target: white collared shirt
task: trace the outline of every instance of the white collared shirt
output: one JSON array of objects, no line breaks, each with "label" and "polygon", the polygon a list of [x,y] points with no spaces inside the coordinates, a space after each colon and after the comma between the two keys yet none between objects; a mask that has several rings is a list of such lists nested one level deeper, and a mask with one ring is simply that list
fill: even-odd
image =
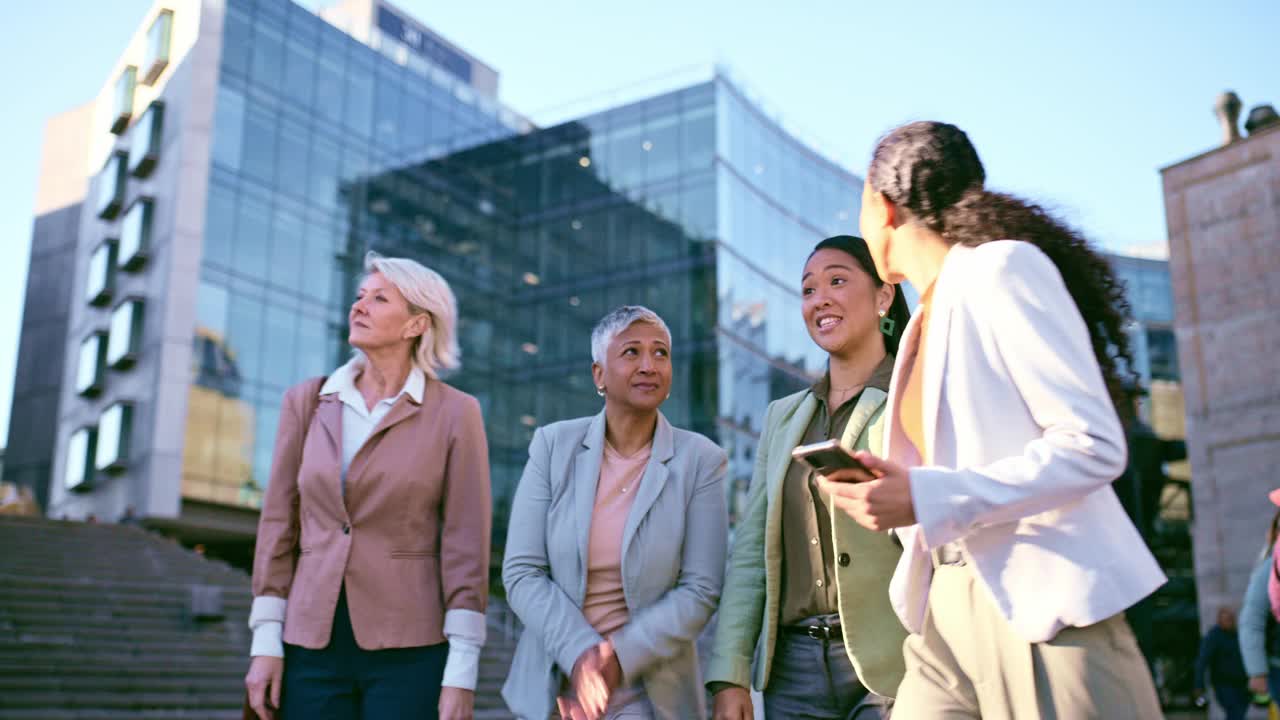
[{"label": "white collared shirt", "polygon": [[[352,460],[401,395],[408,394],[415,403],[421,404],[427,378],[421,369],[413,368],[400,391],[391,397],[381,399],[370,410],[355,383],[361,370],[352,360],[340,367],[329,376],[319,392],[322,396],[336,393],[342,404],[342,465],[341,480],[344,499],[347,474]],[[487,633],[486,619],[482,613],[463,609],[448,609],[445,614],[443,631],[450,645],[443,678],[442,686],[474,690],[478,674],[480,653]],[[254,597],[249,623],[253,636],[251,656],[261,655],[283,657],[282,627],[285,616],[286,599],[267,596]]]},{"label": "white collared shirt", "polygon": [[342,418],[342,469],[343,495],[345,499],[345,480],[352,460],[377,426],[394,405],[401,395],[408,394],[415,403],[421,404],[425,385],[425,373],[416,367],[411,370],[402,389],[393,396],[379,400],[372,409],[368,408],[364,398],[354,382],[361,371],[352,360],[340,367],[330,375],[320,390],[320,395],[336,394],[343,405]]}]

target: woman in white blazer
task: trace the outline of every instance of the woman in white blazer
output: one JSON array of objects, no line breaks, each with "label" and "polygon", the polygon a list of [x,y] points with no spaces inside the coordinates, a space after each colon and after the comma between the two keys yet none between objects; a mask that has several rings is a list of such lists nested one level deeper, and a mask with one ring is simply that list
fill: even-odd
[{"label": "woman in white blazer", "polygon": [[1128,360],[1123,289],[1106,262],[1076,233],[1033,204],[984,189],[985,171],[966,135],[953,125],[918,121],[890,131],[876,146],[864,189],[861,226],[880,274],[888,283],[908,280],[923,294],[901,342],[889,395],[889,424],[883,457],[861,454],[871,473],[833,472],[822,485],[857,522],[876,530],[895,529],[905,548],[890,586],[891,602],[910,634],[904,645],[906,676],[898,690],[895,720],[950,718],[1161,718],[1152,679],[1122,612],[1166,581],[1110,486],[1126,467],[1126,443],[1116,408],[1124,405],[1117,358]]},{"label": "woman in white blazer", "polygon": [[705,702],[695,641],[717,605],[723,581],[727,540],[727,514],[723,483],[728,464],[724,451],[702,435],[672,427],[658,409],[671,392],[671,337],[665,323],[650,309],[626,305],[605,316],[592,333],[593,378],[605,406],[599,414],[543,426],[533,435],[529,458],[512,504],[503,575],[508,601],[525,626],[502,695],[519,718],[543,720],[556,710],[564,720],[687,720],[705,717]]}]

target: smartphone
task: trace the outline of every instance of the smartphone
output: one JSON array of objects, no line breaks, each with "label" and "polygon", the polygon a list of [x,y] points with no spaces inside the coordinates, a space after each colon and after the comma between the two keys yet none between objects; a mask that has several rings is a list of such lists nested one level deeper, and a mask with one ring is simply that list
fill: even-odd
[{"label": "smartphone", "polygon": [[807,463],[818,472],[825,474],[841,469],[858,469],[871,474],[870,470],[835,439],[825,441],[797,447],[792,451],[792,457]]}]

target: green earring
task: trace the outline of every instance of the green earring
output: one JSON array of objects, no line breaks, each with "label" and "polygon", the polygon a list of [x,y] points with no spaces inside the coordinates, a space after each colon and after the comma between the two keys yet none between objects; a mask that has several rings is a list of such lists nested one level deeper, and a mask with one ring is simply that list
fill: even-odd
[{"label": "green earring", "polygon": [[887,316],[887,311],[881,310],[879,313],[880,318],[879,323],[879,330],[886,336],[891,336],[894,334],[896,327],[896,321],[893,319]]}]

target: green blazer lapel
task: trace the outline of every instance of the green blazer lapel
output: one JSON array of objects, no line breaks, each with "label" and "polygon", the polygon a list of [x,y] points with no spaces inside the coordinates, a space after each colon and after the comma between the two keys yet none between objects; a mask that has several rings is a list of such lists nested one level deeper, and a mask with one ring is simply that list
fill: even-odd
[{"label": "green blazer lapel", "polygon": [[[840,439],[841,445],[850,450],[857,450],[857,441],[869,424],[872,423],[884,406],[887,399],[887,393],[877,388],[868,387],[863,390]],[[880,443],[876,442],[877,438],[869,437],[868,449],[877,455],[881,453]],[[877,425],[871,428],[872,432],[867,435],[882,435],[882,428]]]},{"label": "green blazer lapel", "polygon": [[799,445],[818,405],[818,401],[812,392],[804,392],[798,403],[790,413],[782,413],[779,418],[780,424],[779,432],[774,435],[775,441],[769,451],[770,470],[768,475],[770,486],[770,507],[774,505],[792,459],[791,451]]}]

